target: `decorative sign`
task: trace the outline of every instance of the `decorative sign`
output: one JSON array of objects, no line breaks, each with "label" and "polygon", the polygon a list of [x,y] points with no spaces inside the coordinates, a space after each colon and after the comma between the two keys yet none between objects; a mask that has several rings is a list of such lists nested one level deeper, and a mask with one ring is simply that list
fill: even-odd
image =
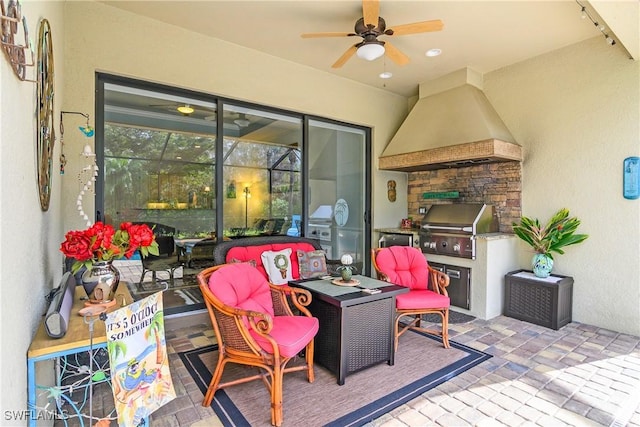
[{"label": "decorative sign", "polygon": [[459,196],[459,192],[457,191],[452,191],[448,192],[429,192],[423,193],[423,199],[437,199],[454,198],[458,198]]},{"label": "decorative sign", "polygon": [[162,292],[158,292],[123,308],[109,313],[105,322],[114,400],[120,426],[136,426],[153,412],[176,397],[170,373],[164,333]]},{"label": "decorative sign", "polygon": [[335,205],[334,210],[334,219],[337,225],[341,227],[346,225],[348,220],[349,212],[349,208],[347,202],[343,199],[338,199]]}]

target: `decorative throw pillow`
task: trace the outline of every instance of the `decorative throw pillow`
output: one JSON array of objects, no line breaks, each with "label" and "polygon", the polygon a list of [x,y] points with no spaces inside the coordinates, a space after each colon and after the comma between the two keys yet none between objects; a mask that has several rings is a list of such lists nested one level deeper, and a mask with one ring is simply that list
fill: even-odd
[{"label": "decorative throw pillow", "polygon": [[305,279],[319,277],[327,275],[326,257],[324,251],[320,250],[316,250],[307,252],[298,249],[297,252],[299,267],[300,278]]},{"label": "decorative throw pillow", "polygon": [[256,260],[252,259],[246,260],[248,261],[243,261],[239,259],[235,258],[233,258],[229,260],[229,263],[233,264],[238,263],[246,263],[252,266],[253,267],[257,267],[257,265]]},{"label": "decorative throw pillow", "polygon": [[290,257],[292,252],[292,248],[287,248],[280,251],[264,251],[261,255],[263,266],[267,272],[270,282],[277,285],[285,284],[289,281],[293,280],[292,273],[291,261]]}]

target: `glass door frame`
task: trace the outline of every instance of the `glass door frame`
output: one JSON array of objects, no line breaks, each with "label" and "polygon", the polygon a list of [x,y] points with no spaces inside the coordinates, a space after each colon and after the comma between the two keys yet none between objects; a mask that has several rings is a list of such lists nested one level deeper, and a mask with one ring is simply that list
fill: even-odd
[{"label": "glass door frame", "polygon": [[[302,192],[302,200],[301,215],[303,223],[308,223],[309,183],[309,122],[313,120],[330,124],[358,129],[364,132],[365,138],[364,156],[365,168],[363,176],[365,193],[363,199],[363,230],[364,238],[363,269],[362,274],[369,276],[371,269],[370,250],[372,242],[371,212],[372,204],[372,128],[319,116],[291,111],[195,91],[102,72],[95,72],[95,150],[97,165],[104,167],[105,162],[104,151],[104,87],[105,83],[119,84],[152,91],[156,91],[172,95],[200,99],[205,102],[216,103],[218,112],[216,120],[217,125],[216,129],[221,129],[224,124],[223,112],[225,104],[230,104],[302,118],[302,168],[301,172]],[[216,193],[215,197],[216,207],[216,238],[223,238],[223,214],[222,209],[225,192],[224,185],[224,167],[218,167],[223,157],[223,144],[216,141],[215,155],[216,163],[214,172]],[[95,221],[104,221],[104,197],[105,193],[103,172],[102,169],[95,183]],[[305,227],[301,231],[301,236],[305,237]]]}]

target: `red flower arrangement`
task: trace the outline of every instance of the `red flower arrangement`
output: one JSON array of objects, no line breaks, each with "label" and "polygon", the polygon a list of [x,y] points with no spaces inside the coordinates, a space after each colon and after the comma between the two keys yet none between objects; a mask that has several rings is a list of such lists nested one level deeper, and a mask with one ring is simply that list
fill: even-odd
[{"label": "red flower arrangement", "polygon": [[145,224],[133,224],[129,222],[121,222],[120,229],[116,230],[110,225],[97,222],[86,230],[70,231],[66,233],[65,240],[61,245],[60,250],[65,255],[76,260],[71,268],[74,274],[84,266],[88,269],[92,268],[94,262],[105,261],[111,261],[115,259],[130,258],[138,249],[142,256],[159,255],[158,245],[151,228]]}]

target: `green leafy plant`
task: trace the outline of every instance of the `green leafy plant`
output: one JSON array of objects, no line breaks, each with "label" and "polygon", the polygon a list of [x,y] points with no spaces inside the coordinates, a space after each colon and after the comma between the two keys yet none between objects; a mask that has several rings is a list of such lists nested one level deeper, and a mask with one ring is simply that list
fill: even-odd
[{"label": "green leafy plant", "polygon": [[535,252],[546,255],[553,259],[552,252],[560,254],[564,254],[563,247],[580,243],[588,238],[588,234],[574,234],[581,222],[577,217],[569,217],[569,209],[563,208],[556,213],[543,228],[539,220],[521,216],[520,223],[513,223],[513,230],[516,235],[531,246]]}]

